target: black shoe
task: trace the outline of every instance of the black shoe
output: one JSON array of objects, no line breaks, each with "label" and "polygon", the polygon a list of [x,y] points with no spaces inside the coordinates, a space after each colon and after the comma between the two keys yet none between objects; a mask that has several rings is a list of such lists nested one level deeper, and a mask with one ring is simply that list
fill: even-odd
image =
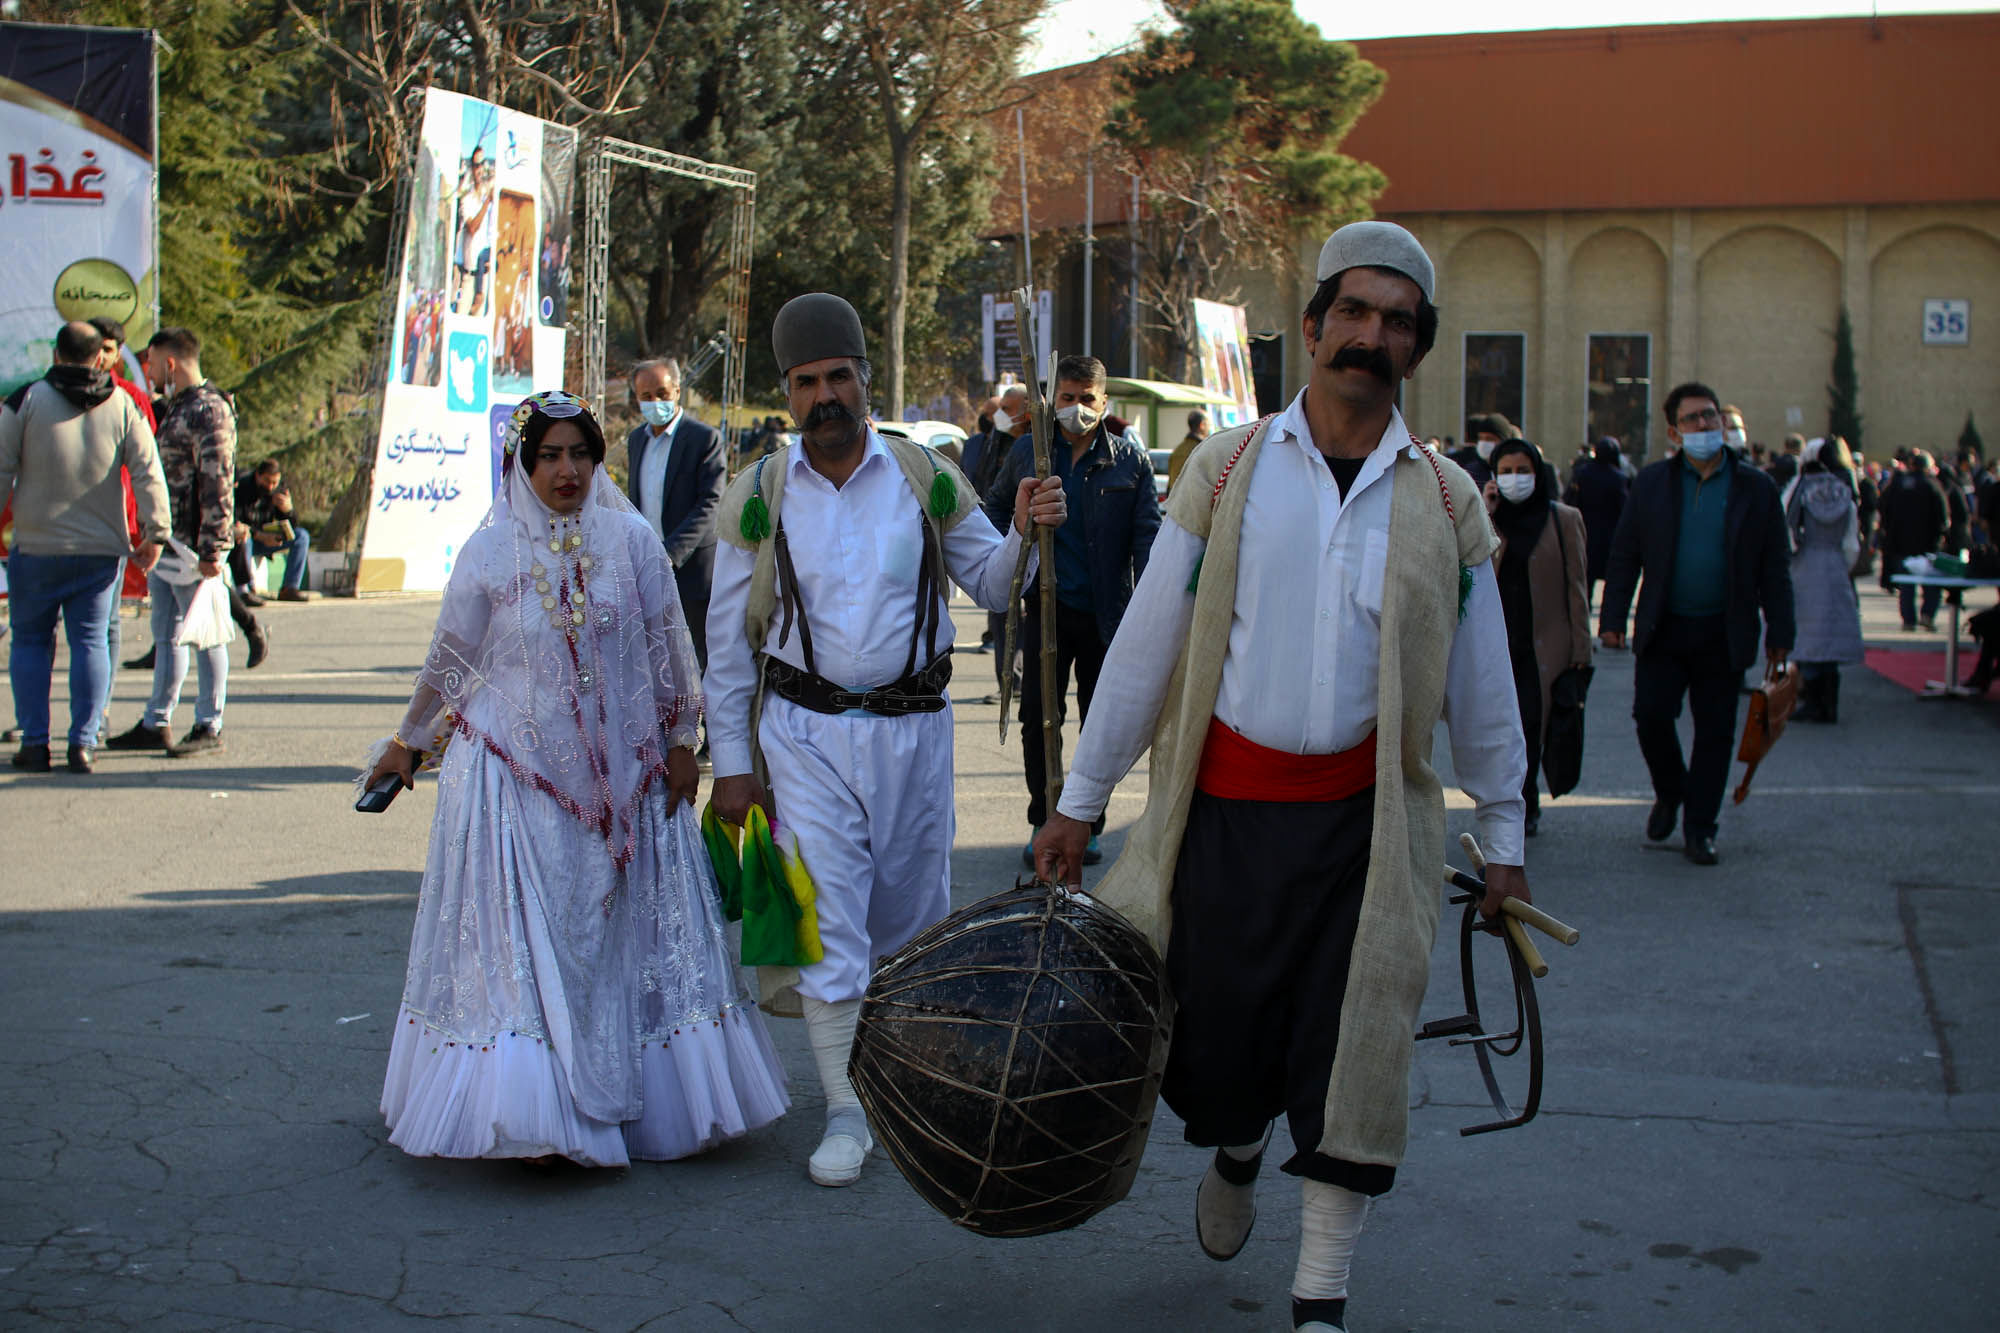
[{"label": "black shoe", "polygon": [[269,643],[269,631],[260,626],[253,625],[246,634],[248,645],[248,656],[245,669],[255,669],[267,658]]},{"label": "black shoe", "polygon": [[1670,836],[1674,829],[1678,812],[1678,803],[1661,799],[1655,801],[1647,822],[1646,835],[1649,840],[1656,842],[1664,841]]},{"label": "black shoe", "polygon": [[1524,822],[1524,836],[1531,837],[1538,836],[1539,816],[1528,816]]},{"label": "black shoe", "polygon": [[154,670],[156,648],[149,648],[144,654],[137,658],[126,661],[122,664],[125,669],[148,671]]},{"label": "black shoe", "polygon": [[13,768],[33,772],[46,772],[51,770],[52,764],[49,744],[22,744],[11,761]]},{"label": "black shoe", "polygon": [[224,748],[224,742],[218,731],[211,726],[197,724],[177,744],[168,748],[169,757],[181,758],[211,751],[218,751]]},{"label": "black shoe", "polygon": [[106,742],[104,748],[115,750],[132,750],[171,749],[170,740],[164,729],[146,725],[142,720],[127,731],[112,737]]},{"label": "black shoe", "polygon": [[243,605],[252,608],[257,608],[266,605],[266,599],[248,588],[243,588],[238,591]]},{"label": "black shoe", "polygon": [[1924,631],[1929,633],[1933,633],[1937,631],[1935,616],[1922,618],[1921,622],[1921,626]]},{"label": "black shoe", "polygon": [[1704,866],[1712,866],[1718,864],[1719,856],[1713,835],[1691,836],[1686,839],[1683,855],[1693,864]]},{"label": "black shoe", "polygon": [[92,752],[90,748],[71,744],[67,748],[66,766],[68,773],[87,774],[94,772]]}]

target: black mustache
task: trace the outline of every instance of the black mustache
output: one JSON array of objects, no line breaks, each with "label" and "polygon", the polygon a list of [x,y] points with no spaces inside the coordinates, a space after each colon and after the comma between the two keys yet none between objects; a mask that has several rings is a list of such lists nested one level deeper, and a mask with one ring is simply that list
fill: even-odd
[{"label": "black mustache", "polygon": [[844,421],[851,422],[857,420],[853,413],[837,400],[817,404],[811,409],[802,425],[802,429],[808,431],[825,424]]},{"label": "black mustache", "polygon": [[1386,352],[1380,348],[1362,348],[1348,347],[1338,350],[1328,365],[1330,369],[1360,368],[1369,372],[1386,383],[1393,383],[1394,371]]}]

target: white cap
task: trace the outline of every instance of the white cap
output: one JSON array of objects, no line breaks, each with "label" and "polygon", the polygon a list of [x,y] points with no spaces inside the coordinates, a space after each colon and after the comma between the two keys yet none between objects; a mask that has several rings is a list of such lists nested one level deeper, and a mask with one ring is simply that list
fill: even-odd
[{"label": "white cap", "polygon": [[1316,271],[1316,282],[1322,282],[1351,267],[1374,267],[1392,270],[1415,282],[1426,300],[1435,304],[1435,277],[1432,262],[1416,237],[1403,227],[1386,221],[1368,220],[1348,224],[1335,231],[1326,241],[1320,253]]}]

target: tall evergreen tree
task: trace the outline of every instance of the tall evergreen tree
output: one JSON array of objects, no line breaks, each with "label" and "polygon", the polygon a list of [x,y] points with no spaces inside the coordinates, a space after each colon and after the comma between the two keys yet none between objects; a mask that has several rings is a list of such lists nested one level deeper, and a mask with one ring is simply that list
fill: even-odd
[{"label": "tall evergreen tree", "polygon": [[1964,457],[1968,452],[1983,460],[1985,458],[1982,438],[1975,424],[1973,414],[1969,411],[1966,420],[1957,441],[1960,455]]},{"label": "tall evergreen tree", "polygon": [[1861,449],[1863,420],[1860,410],[1860,393],[1856,368],[1851,320],[1844,304],[1840,310],[1835,333],[1835,345],[1828,388],[1829,402],[1828,435],[1843,437],[1852,449]]}]

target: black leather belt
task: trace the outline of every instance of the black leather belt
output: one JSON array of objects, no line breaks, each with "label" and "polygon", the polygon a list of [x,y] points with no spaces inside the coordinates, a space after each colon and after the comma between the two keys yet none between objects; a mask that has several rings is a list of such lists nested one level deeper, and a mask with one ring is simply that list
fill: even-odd
[{"label": "black leather belt", "polygon": [[941,712],[947,703],[943,693],[952,673],[951,652],[949,648],[926,667],[893,682],[865,691],[848,691],[819,675],[766,655],[762,669],[765,683],[777,695],[812,711],[832,715],[857,709],[884,716]]}]

